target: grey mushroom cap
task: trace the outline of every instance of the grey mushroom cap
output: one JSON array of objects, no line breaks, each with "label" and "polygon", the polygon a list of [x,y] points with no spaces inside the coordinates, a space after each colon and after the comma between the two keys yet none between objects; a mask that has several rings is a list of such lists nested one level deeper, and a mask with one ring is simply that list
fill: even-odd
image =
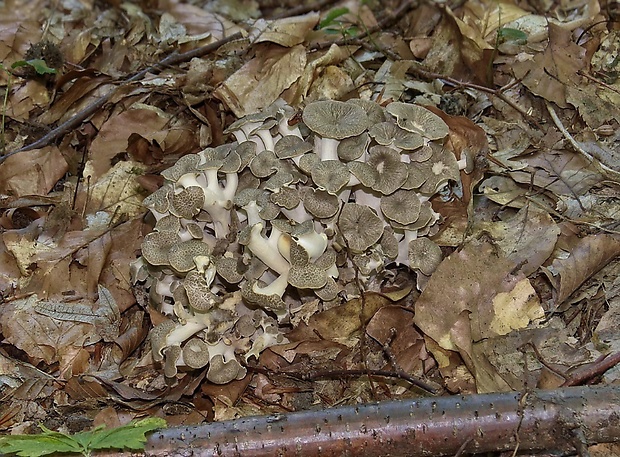
[{"label": "grey mushroom cap", "polygon": [[403,225],[411,224],[418,220],[420,213],[421,202],[416,191],[400,189],[392,194],[382,197],[380,205],[382,213],[389,219]]},{"label": "grey mushroom cap", "polygon": [[427,237],[421,237],[409,242],[408,253],[410,267],[418,270],[423,274],[428,276],[428,275],[432,274],[442,261],[442,253],[440,247]]},{"label": "grey mushroom cap", "polygon": [[297,157],[310,151],[313,149],[313,145],[295,135],[286,135],[279,140],[275,145],[274,152],[278,158],[283,159]]},{"label": "grey mushroom cap", "polygon": [[371,125],[378,123],[384,122],[386,118],[385,114],[384,109],[381,105],[376,102],[371,100],[359,99],[350,99],[345,103],[357,105],[361,107],[367,114],[369,121]]},{"label": "grey mushroom cap", "polygon": [[197,369],[204,367],[209,363],[209,352],[207,343],[200,338],[194,337],[185,343],[182,352],[184,364],[190,368]]},{"label": "grey mushroom cap", "polygon": [[186,241],[178,242],[171,247],[168,253],[168,258],[170,266],[179,273],[188,272],[196,267],[194,259],[201,256],[207,256],[211,254],[211,247],[207,244],[200,240],[191,239]]},{"label": "grey mushroom cap", "polygon": [[353,203],[344,203],[338,222],[338,228],[344,237],[349,248],[354,253],[361,253],[380,239],[383,233],[383,222],[371,208]]},{"label": "grey mushroom cap", "polygon": [[353,136],[359,135],[366,130],[369,125],[368,117],[364,109],[356,105],[338,101],[330,100],[313,102],[307,105],[304,110],[302,117],[303,121],[308,128],[322,137],[340,140]]},{"label": "grey mushroom cap", "polygon": [[339,161],[335,160],[326,160],[317,163],[313,168],[311,174],[312,179],[317,187],[321,190],[324,190],[330,194],[335,195],[349,182],[350,176],[349,170],[346,165]]},{"label": "grey mushroom cap", "polygon": [[201,211],[205,201],[205,195],[203,189],[197,186],[190,186],[183,189],[179,192],[172,195],[170,208],[170,212],[175,216],[186,219],[191,219]]},{"label": "grey mushroom cap", "polygon": [[397,125],[390,122],[383,122],[372,126],[369,130],[369,134],[378,144],[386,146],[392,146],[396,148],[407,150],[414,150],[424,146],[424,138],[420,134],[407,131],[401,128]]},{"label": "grey mushroom cap", "polygon": [[402,128],[410,132],[418,133],[428,139],[433,140],[441,139],[447,136],[449,128],[445,122],[438,116],[429,110],[418,105],[398,102],[393,102],[386,106],[386,111],[393,115],[397,120],[397,124]]},{"label": "grey mushroom cap", "polygon": [[174,345],[164,349],[165,360],[164,367],[164,375],[168,378],[172,378],[176,376],[177,372],[177,363],[180,358],[182,353],[182,348],[178,345]]},{"label": "grey mushroom cap", "polygon": [[167,346],[167,336],[176,328],[177,324],[171,320],[166,320],[156,326],[151,330],[150,335],[151,346],[153,359],[157,362],[161,362],[164,358],[163,351]]},{"label": "grey mushroom cap", "polygon": [[309,187],[305,187],[300,190],[301,196],[305,209],[316,218],[323,219],[334,216],[340,208],[340,203],[338,197],[330,194],[325,191],[319,190]]},{"label": "grey mushroom cap", "polygon": [[298,206],[301,201],[298,189],[287,187],[283,187],[277,192],[270,194],[270,201],[278,206],[286,209],[291,210]]},{"label": "grey mushroom cap", "polygon": [[218,256],[214,261],[217,273],[227,282],[231,284],[237,284],[243,279],[243,275],[248,267],[242,262],[240,258]]},{"label": "grey mushroom cap", "polygon": [[178,233],[166,231],[160,232],[152,232],[147,234],[144,238],[142,245],[142,255],[150,265],[169,265],[169,259],[168,255],[170,250],[179,240]]},{"label": "grey mushroom cap", "polygon": [[392,193],[401,187],[407,178],[407,167],[403,165],[400,159],[400,153],[388,147],[378,145],[370,148],[370,154],[367,163],[378,171],[378,176],[375,182],[371,188],[385,195]]},{"label": "grey mushroom cap", "polygon": [[269,150],[262,151],[253,158],[250,163],[250,169],[254,175],[260,178],[266,177],[271,175],[280,169],[281,165],[279,160],[276,156],[274,152]]},{"label": "grey mushroom cap", "polygon": [[176,182],[184,175],[190,173],[196,173],[200,172],[198,165],[201,159],[197,154],[190,154],[181,157],[173,166],[161,172],[162,176],[170,181]]},{"label": "grey mushroom cap", "polygon": [[337,147],[338,158],[346,162],[358,159],[364,154],[369,143],[369,136],[367,132],[363,132],[361,135],[357,135],[349,138],[346,138],[340,141]]},{"label": "grey mushroom cap", "polygon": [[216,384],[226,384],[235,380],[241,379],[246,375],[247,371],[236,359],[232,359],[227,362],[224,361],[224,357],[220,354],[217,354],[210,360],[207,375],[208,380]]},{"label": "grey mushroom cap", "polygon": [[173,191],[173,185],[168,183],[164,185],[150,195],[145,198],[142,203],[146,208],[157,212],[158,213],[165,213],[169,210],[170,202],[170,195]]},{"label": "grey mushroom cap", "polygon": [[210,288],[205,279],[205,277],[196,271],[189,271],[182,283],[185,290],[191,308],[200,312],[207,312],[222,301],[220,297],[212,293]]},{"label": "grey mushroom cap", "polygon": [[450,150],[440,146],[435,146],[432,157],[428,160],[419,164],[420,168],[424,169],[427,178],[424,183],[419,188],[419,192],[426,195],[433,195],[443,187],[449,181],[460,181],[460,174],[458,164],[454,155]]}]

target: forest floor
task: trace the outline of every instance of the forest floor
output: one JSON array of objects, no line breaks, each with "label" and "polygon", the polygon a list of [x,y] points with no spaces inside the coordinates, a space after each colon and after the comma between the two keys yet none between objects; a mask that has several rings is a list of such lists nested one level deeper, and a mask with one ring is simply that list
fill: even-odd
[{"label": "forest floor", "polygon": [[[615,2],[601,0],[500,2],[488,0],[409,1],[324,1],[293,6],[267,0],[178,1],[60,0],[0,0],[0,295],[0,432],[34,433],[38,424],[72,433],[98,425],[118,426],[146,415],[164,417],[170,426],[397,398],[506,391],[618,382],[620,343],[620,71],[620,10]],[[170,317],[149,304],[155,293],[131,270],[154,223],[141,202],[165,182],[161,174],[182,156],[235,141],[226,129],[236,120],[264,110],[279,98],[299,112],[315,100],[360,99],[375,101],[384,108],[395,101],[425,106],[450,129],[441,146],[459,160],[471,153],[476,166],[428,198],[439,219],[427,233],[444,258],[432,273],[387,263],[376,280],[359,294],[341,294],[339,303],[302,297],[297,312],[279,331],[281,342],[244,361],[244,375],[223,386],[207,380],[207,368],[166,372],[151,349],[149,332]]]}]

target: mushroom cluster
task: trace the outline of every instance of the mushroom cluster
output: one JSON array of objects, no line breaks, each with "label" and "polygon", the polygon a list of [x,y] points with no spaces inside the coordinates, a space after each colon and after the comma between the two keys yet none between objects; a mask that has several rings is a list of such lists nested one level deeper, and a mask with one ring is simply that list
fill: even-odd
[{"label": "mushroom cluster", "polygon": [[460,171],[472,172],[472,159],[468,156],[459,161],[443,144],[449,128],[441,118],[424,107],[395,101],[384,107],[374,102],[356,99],[345,102],[328,100],[308,103],[299,119],[296,111],[280,100],[261,113],[246,116],[232,124],[225,133],[233,134],[236,141],[182,157],[175,165],[162,173],[167,183],[143,201],[156,220],[155,230],[144,237],[141,257],[133,268],[134,281],[147,281],[152,304],[171,318],[155,327],[150,334],[154,361],[163,362],[165,375],[174,378],[179,368],[192,369],[208,367],[207,378],[213,383],[226,383],[245,376],[245,369],[239,360],[257,356],[267,347],[285,341],[285,331],[295,307],[311,298],[330,304],[353,294],[352,279],[373,280],[391,263],[407,265],[422,275],[430,275],[441,259],[441,250],[427,237],[437,232],[439,217],[429,200],[452,183],[460,183]]}]

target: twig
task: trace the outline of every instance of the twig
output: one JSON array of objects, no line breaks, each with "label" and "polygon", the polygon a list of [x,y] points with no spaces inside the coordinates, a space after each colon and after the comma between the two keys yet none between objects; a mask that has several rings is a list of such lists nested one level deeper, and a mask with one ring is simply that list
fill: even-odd
[{"label": "twig", "polygon": [[[458,87],[465,87],[490,94],[497,97],[505,103],[521,114],[526,121],[535,126],[540,130],[542,130],[542,128],[538,121],[526,112],[519,106],[505,95],[503,94],[504,88],[495,89],[468,82],[463,81],[441,74],[428,71],[423,69],[418,66],[413,66],[408,71],[426,79],[440,79],[450,83]],[[506,86],[510,87],[511,85]]]},{"label": "twig", "polygon": [[619,172],[608,167],[587,151],[573,137],[563,124],[550,102],[545,100],[545,104],[550,115],[554,123],[575,150],[585,158],[603,175],[608,178],[617,180],[620,176]]},{"label": "twig", "polygon": [[271,19],[279,19],[291,17],[304,14],[313,11],[321,11],[325,7],[331,4],[335,4],[337,0],[321,0],[315,3],[303,4],[292,8],[288,8],[284,11],[276,15],[270,16]]},{"label": "twig", "polygon": [[176,52],[171,54],[158,63],[147,68],[124,80],[120,85],[101,97],[38,140],[17,150],[9,152],[0,158],[0,164],[7,158],[17,153],[44,147],[48,145],[66,133],[74,129],[84,121],[99,110],[115,93],[122,86],[141,80],[149,73],[157,74],[165,68],[174,65],[191,60],[193,58],[203,56],[211,52],[216,50],[223,45],[242,37],[241,33],[236,33],[223,39],[190,51],[180,54]]},{"label": "twig", "polygon": [[561,387],[565,387],[581,385],[588,381],[597,377],[603,374],[608,370],[616,365],[620,364],[620,351],[611,355],[601,357],[601,358],[594,362],[578,369],[569,376],[562,385]]}]

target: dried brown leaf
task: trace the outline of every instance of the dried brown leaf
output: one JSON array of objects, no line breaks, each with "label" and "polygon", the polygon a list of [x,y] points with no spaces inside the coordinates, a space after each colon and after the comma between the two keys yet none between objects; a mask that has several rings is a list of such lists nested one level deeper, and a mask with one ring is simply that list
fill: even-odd
[{"label": "dried brown leaf", "polygon": [[557,258],[544,270],[555,289],[555,301],[556,307],[562,303],[582,284],[620,254],[620,236],[602,233],[594,235],[590,235],[580,240],[578,244],[571,250],[568,258]]},{"label": "dried brown leaf", "polygon": [[0,193],[19,197],[27,195],[47,195],[60,178],[64,176],[68,168],[66,161],[56,146],[49,146],[44,148],[27,151],[9,157],[0,164]]}]

